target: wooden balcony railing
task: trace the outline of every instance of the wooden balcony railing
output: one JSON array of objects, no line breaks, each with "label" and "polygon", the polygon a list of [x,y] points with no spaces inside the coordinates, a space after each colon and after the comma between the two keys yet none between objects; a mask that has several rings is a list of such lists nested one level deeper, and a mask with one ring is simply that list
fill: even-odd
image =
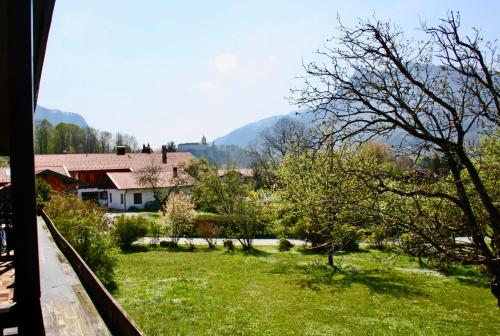
[{"label": "wooden balcony railing", "polygon": [[59,232],[45,212],[41,211],[41,215],[47,226],[56,244],[69,262],[80,280],[87,293],[91,299],[100,315],[110,331],[114,335],[145,335],[131,319],[127,315],[117,302],[105,288],[71,245],[65,239]]}]

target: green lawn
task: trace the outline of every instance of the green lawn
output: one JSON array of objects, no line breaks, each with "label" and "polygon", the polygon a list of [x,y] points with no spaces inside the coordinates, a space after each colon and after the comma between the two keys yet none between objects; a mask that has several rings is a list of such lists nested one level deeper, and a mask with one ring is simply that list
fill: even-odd
[{"label": "green lawn", "polygon": [[460,276],[446,276],[418,269],[416,264],[403,257],[395,258],[379,251],[359,252],[336,257],[341,267],[335,271],[325,266],[325,257],[296,251],[280,252],[270,247],[260,248],[258,253],[250,255],[241,252],[229,253],[222,250],[211,251],[201,247],[192,252],[186,250],[174,251],[138,247],[134,252],[120,254],[117,275],[119,289],[114,295],[129,314],[148,335],[496,335],[500,334],[500,311],[488,287],[488,281],[473,270],[464,270]]}]

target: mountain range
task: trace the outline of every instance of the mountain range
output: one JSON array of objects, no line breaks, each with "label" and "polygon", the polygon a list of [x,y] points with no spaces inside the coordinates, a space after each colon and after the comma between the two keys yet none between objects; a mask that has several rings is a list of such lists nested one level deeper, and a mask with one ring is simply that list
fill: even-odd
[{"label": "mountain range", "polygon": [[[265,129],[270,127],[279,120],[286,117],[300,120],[310,128],[314,128],[315,123],[312,115],[303,109],[298,115],[296,111],[286,114],[273,116],[253,122],[236,129],[225,135],[214,140],[215,144],[226,145],[236,145],[245,148],[251,143],[258,138],[259,134]],[[459,92],[459,75],[448,69],[433,65],[426,67],[419,67],[427,70],[420,73],[418,71],[413,75],[418,78],[421,76],[436,76],[436,78],[444,77],[448,77],[450,85],[454,92]],[[404,142],[406,145],[419,142],[416,138],[409,137],[402,129],[396,129],[387,136],[383,137],[374,137],[373,140],[383,142],[392,145],[400,145]],[[484,131],[477,123],[474,123],[465,137],[466,141],[477,141]],[[362,78],[362,76],[358,76],[354,73],[353,80],[358,77]]]},{"label": "mountain range", "polygon": [[[272,126],[278,121],[283,118],[290,118],[302,121],[309,127],[314,126],[313,115],[302,110],[301,113],[293,112],[287,114],[271,116],[245,125],[232,131],[225,135],[215,139],[214,143],[218,145],[235,145],[246,149],[252,142],[256,140],[262,131]],[[373,140],[397,146],[401,144],[403,141],[408,144],[417,142],[418,140],[407,136],[403,130],[397,129],[392,132],[389,136],[384,136],[374,137]],[[482,129],[475,124],[470,130],[466,136],[466,141],[475,141],[479,139],[482,133]]]},{"label": "mountain range", "polygon": [[245,148],[257,138],[260,132],[272,126],[281,119],[286,118],[296,119],[308,124],[313,124],[312,115],[305,113],[299,113],[295,111],[287,114],[277,115],[262,119],[258,121],[250,123],[238,128],[223,136],[215,139],[214,143],[218,145],[236,145],[240,147]]},{"label": "mountain range", "polygon": [[82,128],[89,127],[86,121],[80,114],[72,112],[66,112],[55,109],[49,109],[39,105],[37,105],[35,112],[35,122],[39,122],[45,119],[49,121],[53,126],[55,126],[60,123],[68,123],[75,124]]}]

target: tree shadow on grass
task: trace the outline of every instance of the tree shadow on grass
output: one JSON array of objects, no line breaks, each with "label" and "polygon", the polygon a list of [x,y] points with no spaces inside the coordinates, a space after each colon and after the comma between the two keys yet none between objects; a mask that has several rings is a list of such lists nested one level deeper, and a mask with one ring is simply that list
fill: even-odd
[{"label": "tree shadow on grass", "polygon": [[[304,246],[306,247],[302,246],[300,247],[296,247],[295,250],[305,255],[309,255],[322,256],[326,258],[326,253],[320,249]],[[370,253],[369,249],[361,248],[357,248],[359,249],[345,251],[343,250],[336,251],[333,256],[343,256],[353,254],[366,253]]]},{"label": "tree shadow on grass", "polygon": [[448,276],[456,278],[460,282],[466,285],[479,287],[482,288],[489,288],[491,284],[490,283],[491,280],[487,274],[481,271],[479,267],[472,265],[453,265],[441,270],[441,274],[442,273]]},{"label": "tree shadow on grass", "polygon": [[272,254],[268,252],[263,250],[258,249],[254,247],[250,250],[238,249],[239,251],[245,255],[253,256],[258,257],[265,257],[270,255]]},{"label": "tree shadow on grass", "polygon": [[121,249],[122,253],[126,254],[141,253],[148,252],[151,250],[149,246],[145,245],[134,244],[129,247],[124,247]]},{"label": "tree shadow on grass", "polygon": [[373,293],[385,294],[397,297],[406,297],[425,296],[426,294],[418,288],[418,282],[409,277],[403,277],[394,272],[391,272],[378,269],[357,269],[351,266],[340,266],[332,267],[327,265],[316,263],[300,266],[303,276],[297,281],[302,288],[307,288],[316,291],[320,291],[326,287],[335,291],[343,290],[350,287],[354,284],[362,285],[366,287]]},{"label": "tree shadow on grass", "polygon": [[233,250],[225,249],[224,254],[233,255],[237,255],[235,254],[247,256],[262,257],[266,257],[270,255],[271,255],[271,253],[255,248],[250,249],[252,250],[246,250],[240,247],[235,247]]}]

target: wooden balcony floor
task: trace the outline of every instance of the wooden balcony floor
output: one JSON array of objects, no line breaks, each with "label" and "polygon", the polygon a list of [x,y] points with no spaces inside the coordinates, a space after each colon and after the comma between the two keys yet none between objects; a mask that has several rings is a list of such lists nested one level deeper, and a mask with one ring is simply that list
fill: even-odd
[{"label": "wooden balcony floor", "polygon": [[0,264],[0,309],[9,305],[12,303],[13,294],[14,274],[15,274],[12,261],[1,261]]},{"label": "wooden balcony floor", "polygon": [[47,335],[110,335],[109,331],[83,287],[71,266],[54,242],[42,218],[38,217],[38,224],[39,253],[40,263],[41,303],[45,330]]}]

